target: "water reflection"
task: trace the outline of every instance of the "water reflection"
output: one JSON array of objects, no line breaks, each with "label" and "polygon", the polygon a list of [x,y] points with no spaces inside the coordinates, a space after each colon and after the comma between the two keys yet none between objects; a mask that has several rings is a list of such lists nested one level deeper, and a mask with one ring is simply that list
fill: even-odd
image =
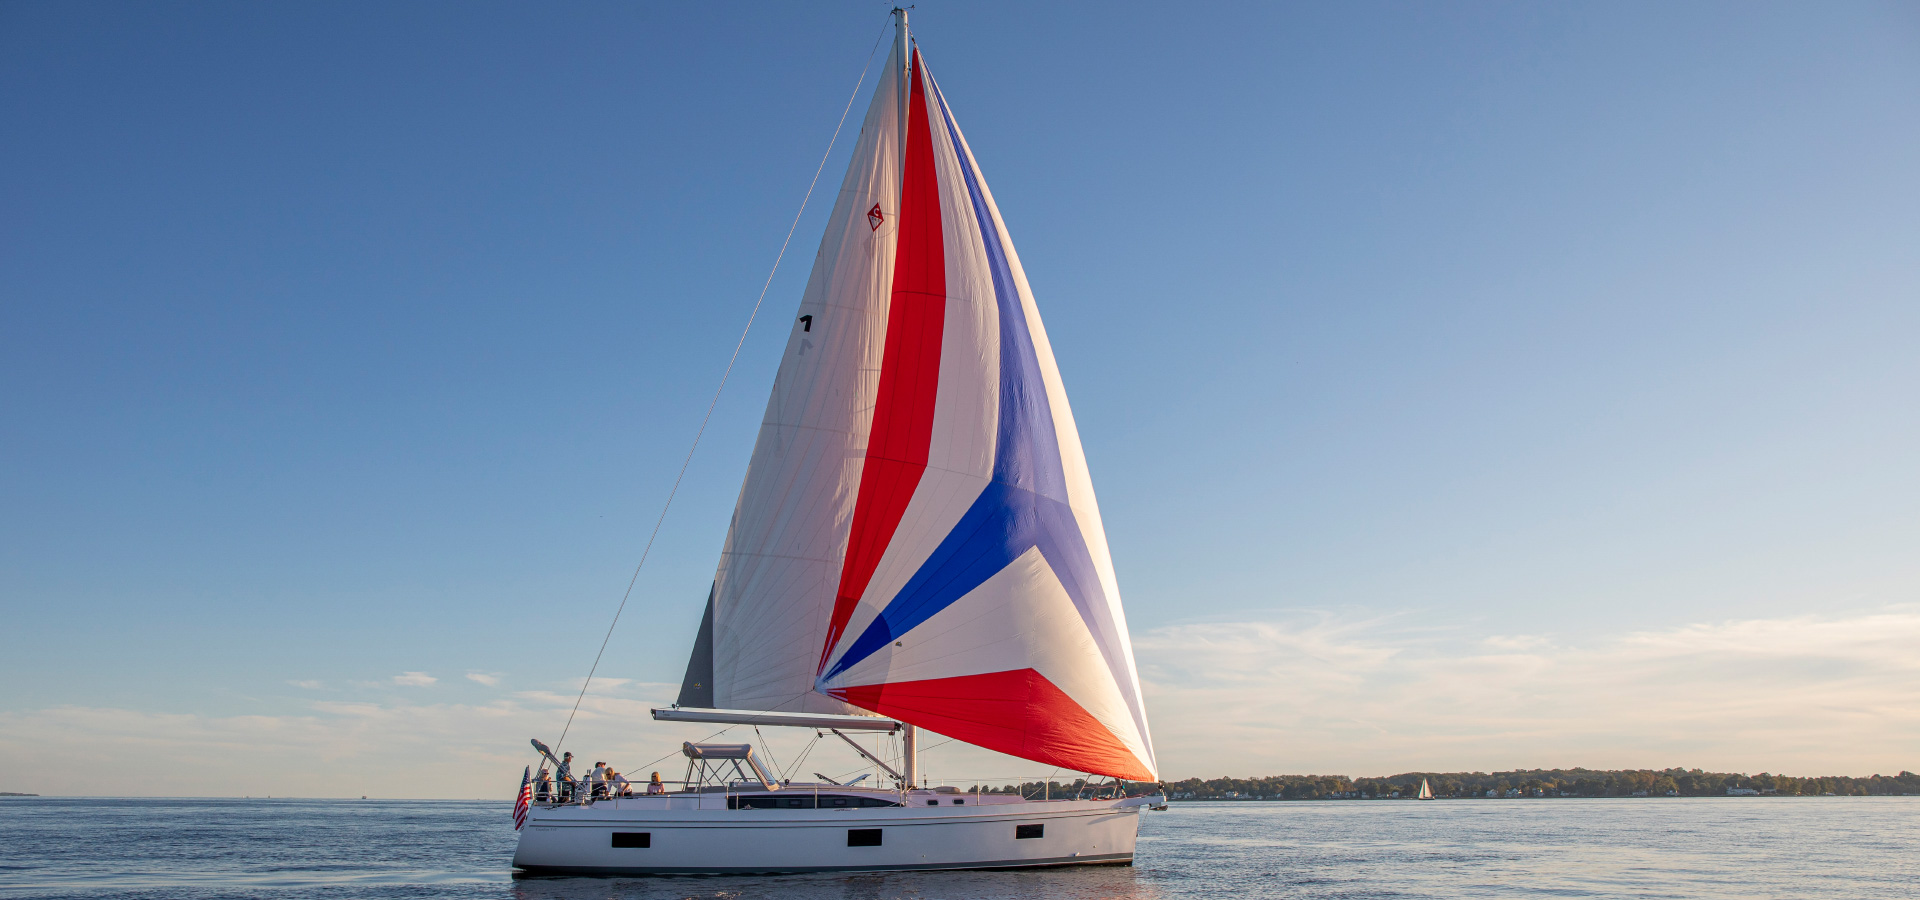
[{"label": "water reflection", "polygon": [[786,900],[1033,900],[1161,900],[1162,894],[1149,878],[1133,867],[1105,866],[989,872],[922,872],[764,876],[651,877],[647,878],[515,877],[511,895],[514,900],[758,900],[765,897]]}]

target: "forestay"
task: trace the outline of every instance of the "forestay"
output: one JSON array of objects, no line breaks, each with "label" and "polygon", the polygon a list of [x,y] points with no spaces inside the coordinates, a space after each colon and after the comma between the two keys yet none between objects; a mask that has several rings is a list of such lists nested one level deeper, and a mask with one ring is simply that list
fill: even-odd
[{"label": "forestay", "polygon": [[873,98],[791,331],[721,558],[681,702],[732,709],[881,714],[999,752],[1076,770],[1150,781],[1158,776],[1120,597],[1088,470],[1058,371],[1025,275],[978,166],[921,54],[897,44]]}]

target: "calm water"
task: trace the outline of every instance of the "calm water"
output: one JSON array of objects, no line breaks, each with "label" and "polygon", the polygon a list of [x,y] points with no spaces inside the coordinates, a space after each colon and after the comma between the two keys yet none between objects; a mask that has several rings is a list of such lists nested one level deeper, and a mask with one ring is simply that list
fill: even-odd
[{"label": "calm water", "polygon": [[1110,898],[1256,897],[1265,898],[1503,897],[1920,898],[1920,798],[1663,799],[1189,804],[1146,816],[1135,867],[972,873],[681,878],[513,878],[508,867],[514,840],[507,804],[485,802],[12,799],[0,801],[0,898],[265,898],[269,900],[423,898],[505,898],[509,900],[611,900],[615,898],[847,898],[851,900],[970,898]]}]

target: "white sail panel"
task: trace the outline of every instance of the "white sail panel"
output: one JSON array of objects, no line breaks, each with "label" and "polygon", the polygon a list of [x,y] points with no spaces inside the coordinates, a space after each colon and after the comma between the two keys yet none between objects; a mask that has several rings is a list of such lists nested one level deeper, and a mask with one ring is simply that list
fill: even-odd
[{"label": "white sail panel", "polygon": [[819,653],[832,609],[865,453],[882,356],[899,208],[902,62],[895,51],[884,67],[828,222],[800,308],[795,317],[716,573],[712,640],[713,704],[725,708],[830,713],[860,712],[812,690]]}]

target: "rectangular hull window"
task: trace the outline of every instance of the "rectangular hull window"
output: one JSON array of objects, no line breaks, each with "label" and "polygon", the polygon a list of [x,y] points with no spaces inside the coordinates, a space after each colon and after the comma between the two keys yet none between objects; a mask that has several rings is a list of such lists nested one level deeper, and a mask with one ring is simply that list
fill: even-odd
[{"label": "rectangular hull window", "polygon": [[1016,831],[1015,835],[1016,839],[1036,839],[1044,837],[1044,824],[1025,824],[1021,825],[1016,825]]},{"label": "rectangular hull window", "polygon": [[882,829],[849,829],[846,843],[850,847],[873,847],[882,846]]},{"label": "rectangular hull window", "polygon": [[650,848],[650,833],[613,832],[611,836],[611,847],[616,848],[630,848],[645,849]]}]

